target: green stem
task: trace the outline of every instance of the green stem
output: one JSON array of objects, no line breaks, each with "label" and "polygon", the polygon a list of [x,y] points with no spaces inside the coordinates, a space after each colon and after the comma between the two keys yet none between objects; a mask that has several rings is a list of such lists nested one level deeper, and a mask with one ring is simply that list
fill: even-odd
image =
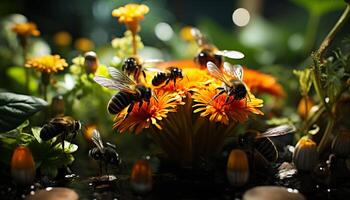
[{"label": "green stem", "polygon": [[[25,91],[28,95],[29,93],[29,88],[30,76],[30,72],[29,70],[31,69],[25,68]],[[22,50],[23,62],[23,67],[25,66],[27,58],[27,48],[26,46],[22,46]]]},{"label": "green stem", "polygon": [[335,121],[334,117],[329,117],[328,120],[326,129],[318,146],[318,152],[321,153],[322,153],[326,146],[328,139],[332,132],[332,131]]},{"label": "green stem", "polygon": [[335,25],[325,38],[321,44],[317,52],[318,57],[322,59],[323,55],[335,37],[335,36],[344,25],[346,23],[350,16],[350,4],[348,3],[346,8],[341,16]]},{"label": "green stem", "polygon": [[310,15],[308,23],[308,27],[306,33],[305,32],[304,47],[304,51],[308,53],[311,51],[315,43],[318,27],[319,26],[320,16],[318,13],[312,12]]},{"label": "green stem", "polygon": [[135,56],[137,56],[137,44],[136,37],[136,33],[132,33],[132,40],[133,54]]}]

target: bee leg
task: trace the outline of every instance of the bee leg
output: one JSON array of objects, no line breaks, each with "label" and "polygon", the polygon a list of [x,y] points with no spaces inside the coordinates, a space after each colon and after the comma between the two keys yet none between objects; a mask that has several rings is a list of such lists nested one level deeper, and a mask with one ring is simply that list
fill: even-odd
[{"label": "bee leg", "polygon": [[146,78],[146,74],[144,70],[142,70],[142,73],[145,80]]},{"label": "bee leg", "polygon": [[176,78],[174,78],[174,87],[176,90]]},{"label": "bee leg", "polygon": [[[221,95],[226,91],[222,89],[220,92],[215,95],[212,99],[213,100],[220,96]],[[217,87],[217,89],[218,89],[218,88]]]},{"label": "bee leg", "polygon": [[139,107],[138,108],[139,112],[141,110],[143,103],[143,101],[140,101],[138,104]]},{"label": "bee leg", "polygon": [[129,106],[128,111],[127,109],[127,113],[124,118],[125,119],[126,119],[131,111],[133,110],[134,104],[135,103],[131,103]]}]

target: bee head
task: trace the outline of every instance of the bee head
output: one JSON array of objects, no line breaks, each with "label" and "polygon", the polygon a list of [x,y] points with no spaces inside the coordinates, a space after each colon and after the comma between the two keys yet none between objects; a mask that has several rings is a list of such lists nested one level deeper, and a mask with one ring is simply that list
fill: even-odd
[{"label": "bee head", "polygon": [[123,66],[122,66],[124,70],[128,71],[132,71],[135,70],[138,64],[136,59],[134,57],[131,57],[127,58],[124,62]]}]

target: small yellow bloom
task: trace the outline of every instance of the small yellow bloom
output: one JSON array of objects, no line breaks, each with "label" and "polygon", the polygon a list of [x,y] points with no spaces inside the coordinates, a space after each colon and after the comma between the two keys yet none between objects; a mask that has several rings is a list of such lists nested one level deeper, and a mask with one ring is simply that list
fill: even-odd
[{"label": "small yellow bloom", "polygon": [[149,7],[143,4],[128,4],[126,5],[113,10],[112,12],[112,16],[118,18],[119,23],[124,23],[134,34],[138,32],[139,28],[139,21],[140,21],[144,19],[144,15],[148,13],[149,11]]},{"label": "small yellow bloom", "polygon": [[87,38],[79,38],[75,41],[74,45],[76,49],[82,51],[82,52],[86,52],[91,50],[94,48],[94,44],[93,41]]},{"label": "small yellow bloom", "polygon": [[64,67],[67,67],[68,65],[65,60],[65,59],[60,58],[60,56],[58,55],[45,55],[43,56],[30,59],[26,62],[25,66],[29,68],[33,68],[41,72],[48,73],[48,74],[53,73],[55,73],[64,69]]},{"label": "small yellow bloom", "polygon": [[70,45],[72,41],[72,37],[71,36],[68,32],[64,31],[59,31],[61,32],[57,32],[53,37],[53,40],[56,45],[61,46],[66,46]]},{"label": "small yellow bloom", "polygon": [[38,36],[40,35],[40,31],[37,28],[36,24],[31,22],[28,22],[24,23],[20,23],[16,24],[12,27],[12,31],[18,35],[21,36],[26,36],[24,37],[31,36]]}]

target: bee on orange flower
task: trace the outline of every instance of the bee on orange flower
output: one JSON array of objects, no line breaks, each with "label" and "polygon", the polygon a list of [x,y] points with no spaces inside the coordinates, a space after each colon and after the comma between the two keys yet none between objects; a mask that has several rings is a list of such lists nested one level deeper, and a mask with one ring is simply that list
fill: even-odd
[{"label": "bee on orange flower", "polygon": [[224,93],[228,93],[224,103],[228,104],[232,102],[233,101],[229,102],[231,96],[232,98],[233,96],[233,100],[241,100],[247,97],[249,98],[248,91],[246,86],[242,80],[243,78],[243,68],[239,65],[232,65],[226,62],[224,64],[224,71],[229,75],[230,75],[232,79],[228,80],[224,75],[222,71],[217,67],[215,63],[209,61],[207,64],[207,68],[210,74],[215,78],[221,81],[222,81],[223,85],[220,87],[216,87],[220,91],[213,97],[213,101],[215,99]]},{"label": "bee on orange flower", "polygon": [[147,69],[152,69],[153,71],[153,68],[146,68],[143,66],[147,65],[151,65],[156,64],[162,62],[162,60],[154,59],[149,59],[142,61],[139,58],[135,57],[128,57],[124,62],[122,66],[122,71],[129,76],[132,76],[134,80],[138,83],[140,82],[140,79],[141,73],[145,79],[146,77],[146,73],[144,72],[149,70]]},{"label": "bee on orange flower", "polygon": [[201,67],[199,68],[205,69],[206,65],[209,61],[214,63],[214,64],[220,68],[221,68],[222,65],[224,61],[224,57],[230,58],[233,59],[240,59],[244,58],[244,54],[238,51],[230,50],[220,50],[214,45],[208,42],[200,31],[199,29],[193,27],[191,31],[191,33],[196,42],[200,48],[200,50],[196,57],[195,56],[194,61]]},{"label": "bee on orange flower", "polygon": [[102,86],[112,89],[121,91],[115,95],[111,98],[107,106],[108,112],[111,114],[117,114],[129,105],[128,112],[129,114],[132,110],[135,103],[139,103],[139,107],[141,107],[144,101],[149,103],[152,96],[152,92],[151,88],[147,87],[142,84],[138,84],[132,80],[125,74],[117,69],[109,66],[109,74],[111,75],[112,79],[107,78],[99,76],[94,77],[95,82],[96,82]]}]

